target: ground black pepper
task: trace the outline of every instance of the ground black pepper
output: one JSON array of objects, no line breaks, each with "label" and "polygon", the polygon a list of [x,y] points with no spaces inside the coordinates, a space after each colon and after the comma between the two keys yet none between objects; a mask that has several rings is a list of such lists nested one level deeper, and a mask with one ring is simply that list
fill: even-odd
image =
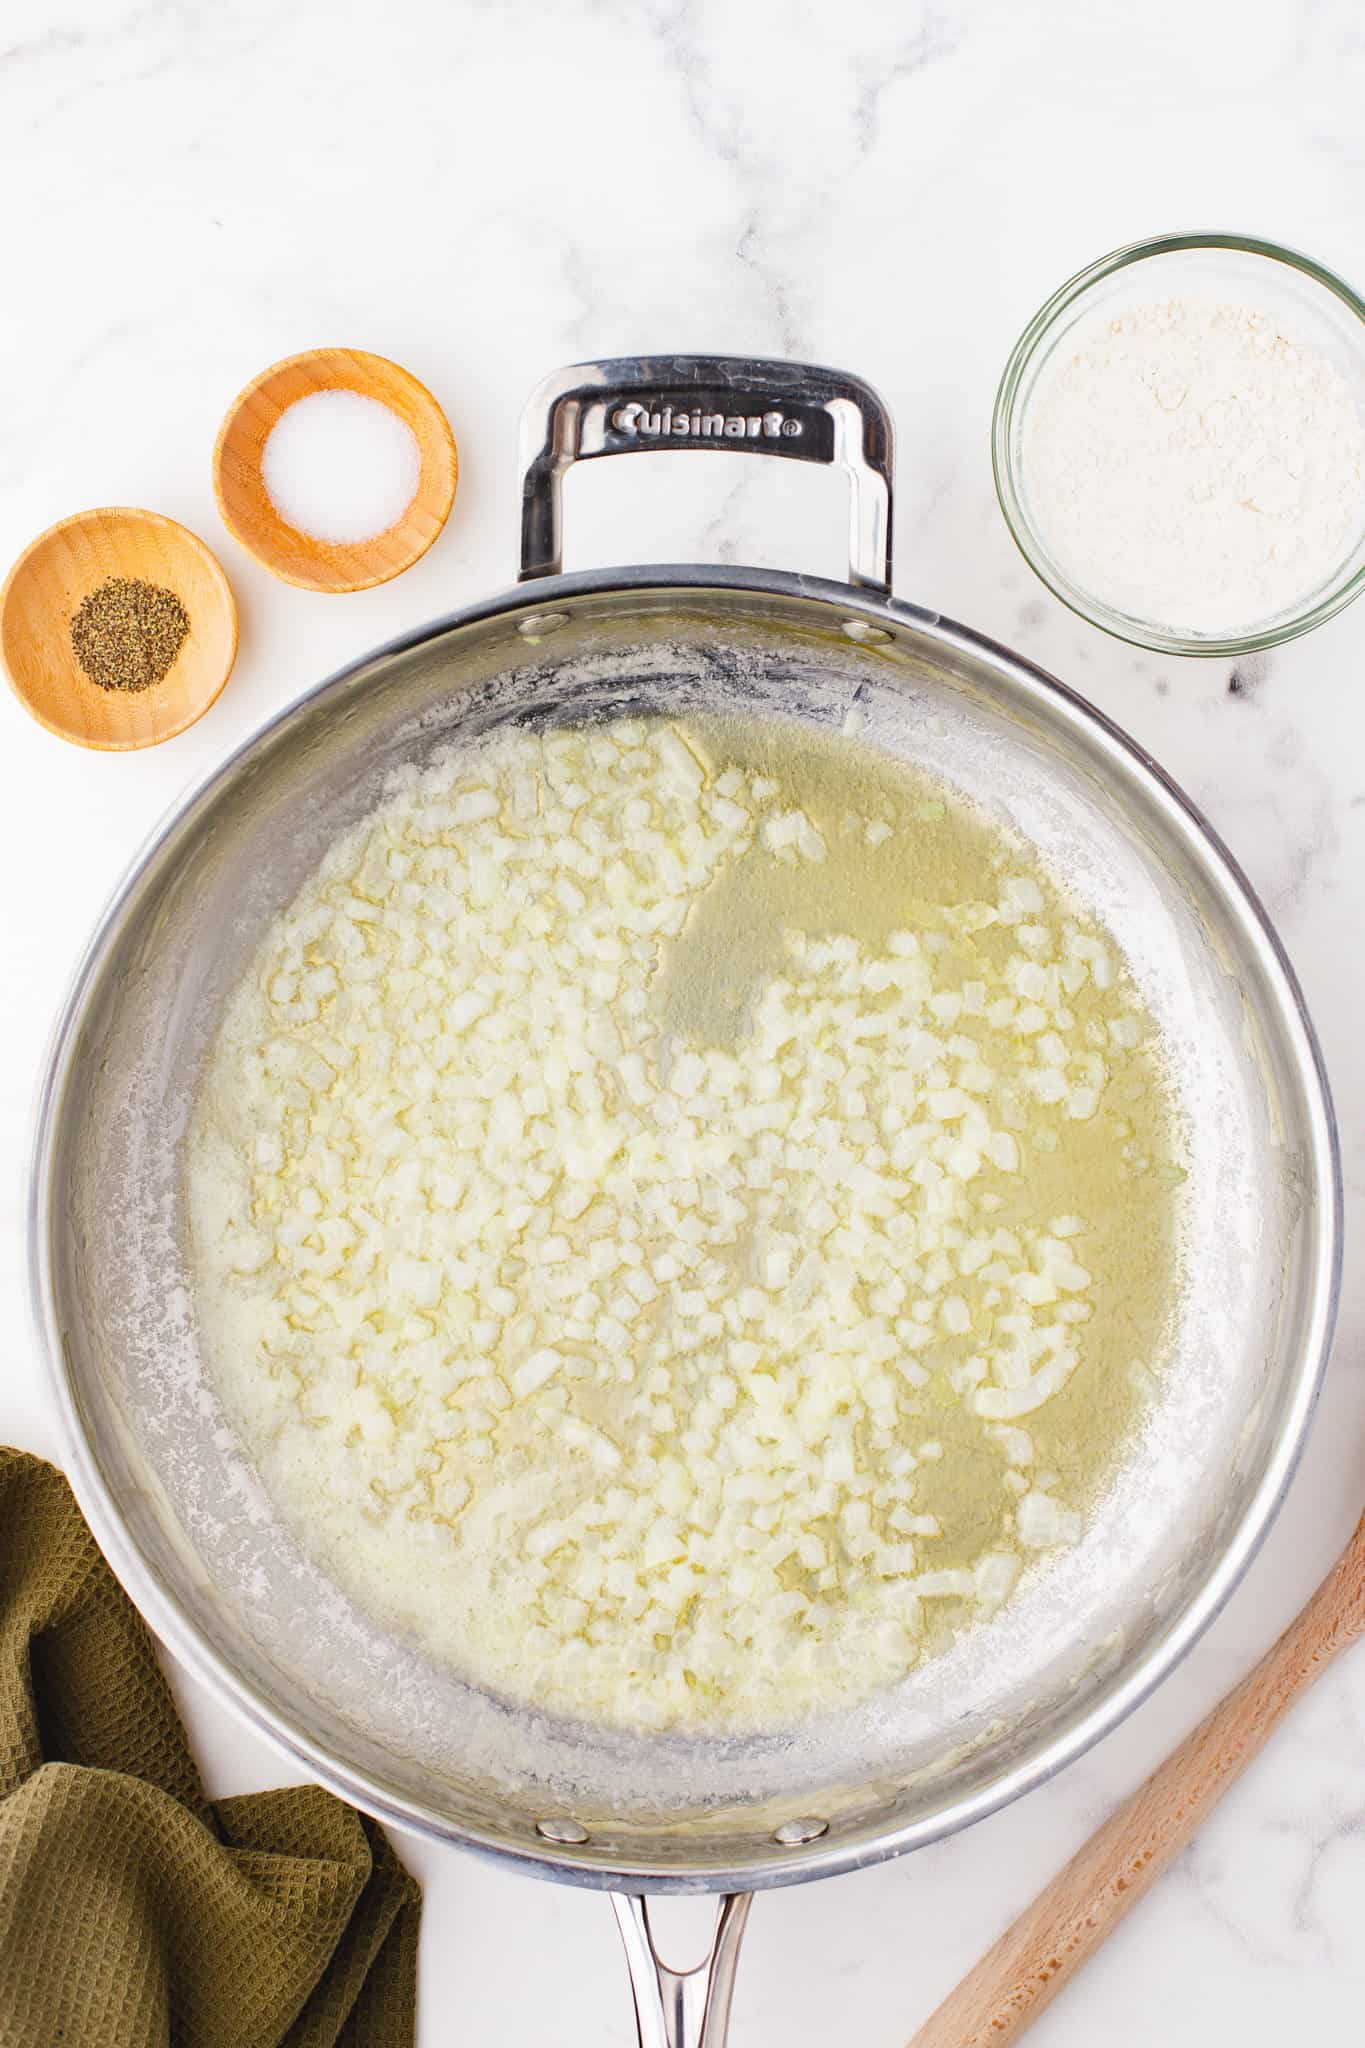
[{"label": "ground black pepper", "polygon": [[137,692],[159,682],[168,672],[190,630],[190,619],[180,598],[171,590],[140,579],[110,578],[85,597],[71,620],[71,637],[76,657],[87,676],[103,690]]}]

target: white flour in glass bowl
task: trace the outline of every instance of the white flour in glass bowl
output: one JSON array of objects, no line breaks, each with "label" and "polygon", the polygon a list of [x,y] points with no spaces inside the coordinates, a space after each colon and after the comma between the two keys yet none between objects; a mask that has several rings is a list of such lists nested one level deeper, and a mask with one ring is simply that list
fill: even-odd
[{"label": "white flour in glass bowl", "polygon": [[1238,633],[1285,613],[1327,584],[1358,543],[1365,523],[1365,429],[1350,385],[1328,357],[1298,342],[1272,314],[1248,305],[1179,295],[1121,311],[1080,332],[1042,371],[1021,432],[1022,481],[1036,535],[1069,581],[1116,612],[1194,634]]}]

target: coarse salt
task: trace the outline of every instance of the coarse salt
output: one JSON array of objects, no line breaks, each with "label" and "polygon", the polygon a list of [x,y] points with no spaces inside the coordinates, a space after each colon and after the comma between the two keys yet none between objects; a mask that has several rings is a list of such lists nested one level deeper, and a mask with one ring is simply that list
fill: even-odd
[{"label": "coarse salt", "polygon": [[262,457],[262,476],[268,496],[282,519],[297,531],[329,544],[355,544],[387,531],[401,518],[417,492],[421,466],[419,446],[409,426],[388,406],[352,390],[336,389],[316,392],[294,402],[282,414],[266,440]]}]

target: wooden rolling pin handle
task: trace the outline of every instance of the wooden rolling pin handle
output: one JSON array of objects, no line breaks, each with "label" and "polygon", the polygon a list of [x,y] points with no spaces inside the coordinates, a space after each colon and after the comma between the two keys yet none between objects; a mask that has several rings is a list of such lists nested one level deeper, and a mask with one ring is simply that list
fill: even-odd
[{"label": "wooden rolling pin handle", "polygon": [[910,2048],[1001,2048],[1017,2039],[1096,1950],[1193,1836],[1225,1790],[1257,1755],[1285,1712],[1341,1651],[1365,1631],[1365,1521],[1363,1517],[1346,1551],[1296,1620],[1250,1674],[1092,1837],[954,1990],[913,2038]]}]

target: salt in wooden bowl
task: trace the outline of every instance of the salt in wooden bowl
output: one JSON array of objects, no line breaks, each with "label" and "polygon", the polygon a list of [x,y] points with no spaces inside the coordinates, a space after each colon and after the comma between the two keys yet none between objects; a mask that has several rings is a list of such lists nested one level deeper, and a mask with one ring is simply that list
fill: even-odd
[{"label": "salt in wooden bowl", "polygon": [[[405,369],[383,357],[359,350],[320,347],[282,360],[259,374],[237,397],[222,423],[213,456],[213,483],[224,521],[237,540],[278,578],[305,589],[336,593],[359,591],[387,581],[418,561],[438,536],[451,509],[458,481],[457,447],[446,416],[432,394]],[[269,496],[262,469],[266,441],[286,408],[313,393],[351,391],[387,407],[408,426],[417,443],[420,466],[415,494],[398,519],[385,530],[362,540],[330,543],[289,524]]]}]

